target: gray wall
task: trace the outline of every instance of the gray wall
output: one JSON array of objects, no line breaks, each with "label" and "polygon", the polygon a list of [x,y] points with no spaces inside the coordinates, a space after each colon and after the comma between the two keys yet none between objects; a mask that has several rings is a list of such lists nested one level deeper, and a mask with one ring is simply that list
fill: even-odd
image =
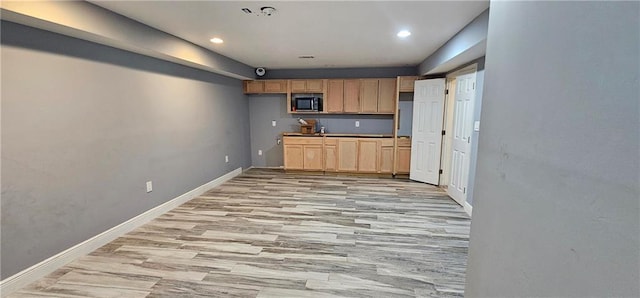
[{"label": "gray wall", "polygon": [[[240,81],[116,49],[2,21],[1,77],[2,180],[1,225],[2,275],[3,279],[154,207],[239,167],[250,167],[249,124],[245,121],[249,116],[248,98],[242,94]],[[153,180],[154,191],[146,194],[144,183]],[[230,163],[224,163],[224,154],[230,155]]]},{"label": "gray wall", "polygon": [[[393,117],[389,115],[325,115],[315,114],[311,115],[293,114],[286,114],[286,95],[249,95],[251,135],[252,165],[256,167],[278,167],[283,166],[283,153],[282,144],[277,145],[276,139],[281,138],[281,132],[299,132],[300,128],[297,122],[298,117],[318,120],[317,127],[325,126],[327,133],[374,133],[393,134]],[[277,126],[272,128],[271,120],[276,120]],[[355,127],[355,120],[360,121],[360,128]],[[258,156],[258,150],[262,150],[264,155]]]},{"label": "gray wall", "polygon": [[640,2],[491,2],[482,120],[474,198],[474,205],[465,297],[640,297],[640,169],[639,165],[640,139]]},{"label": "gray wall", "polygon": [[[457,56],[461,55],[467,51],[477,51],[476,46],[484,47],[484,43],[487,38],[487,31],[489,19],[489,9],[487,9],[468,24],[454,36],[450,39],[442,46],[423,61],[418,67],[418,74],[425,74],[433,71],[440,66],[454,60]],[[480,56],[480,55],[468,59],[473,59]],[[459,61],[463,63],[467,61]]]},{"label": "gray wall", "polygon": [[[2,7],[2,19],[13,22],[110,46],[172,62],[213,72],[240,79],[250,79],[255,77],[254,68],[169,34],[86,1],[4,1]],[[103,1],[102,5],[109,5]]]},{"label": "gray wall", "polygon": [[412,134],[413,107],[413,100],[409,101],[399,101],[399,107],[398,107],[400,111],[398,136],[406,136],[410,137]]}]

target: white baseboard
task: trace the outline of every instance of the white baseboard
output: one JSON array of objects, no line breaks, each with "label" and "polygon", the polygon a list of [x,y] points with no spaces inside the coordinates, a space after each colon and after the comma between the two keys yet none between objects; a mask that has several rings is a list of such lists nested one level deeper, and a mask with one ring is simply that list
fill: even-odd
[{"label": "white baseboard", "polygon": [[470,218],[472,215],[472,205],[470,205],[466,200],[464,203],[463,201],[463,206],[464,210],[469,216]]},{"label": "white baseboard", "polygon": [[55,255],[18,273],[5,279],[0,282],[0,297],[4,297],[51,273],[72,261],[91,252],[125,234],[203,193],[225,182],[242,173],[242,168],[238,168],[218,178],[200,186],[180,196],[147,211],[87,240]]},{"label": "white baseboard", "polygon": [[246,170],[253,169],[284,169],[284,166],[280,166],[270,167],[266,166],[262,167],[257,167],[252,166]]}]

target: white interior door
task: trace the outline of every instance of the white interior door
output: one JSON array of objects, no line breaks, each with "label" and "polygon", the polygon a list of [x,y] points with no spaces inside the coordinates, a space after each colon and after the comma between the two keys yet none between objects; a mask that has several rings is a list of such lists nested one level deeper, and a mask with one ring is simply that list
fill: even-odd
[{"label": "white interior door", "polygon": [[451,168],[451,175],[447,191],[452,198],[461,205],[466,201],[467,195],[471,147],[471,136],[473,129],[475,93],[475,86],[476,74],[474,73],[458,76],[456,79],[456,85],[453,124]]},{"label": "white interior door", "polygon": [[438,185],[439,181],[440,161],[442,142],[442,132],[445,89],[445,79],[432,79],[428,80],[419,80],[415,82],[413,109],[412,136],[412,140],[410,170],[410,179],[431,184]]}]

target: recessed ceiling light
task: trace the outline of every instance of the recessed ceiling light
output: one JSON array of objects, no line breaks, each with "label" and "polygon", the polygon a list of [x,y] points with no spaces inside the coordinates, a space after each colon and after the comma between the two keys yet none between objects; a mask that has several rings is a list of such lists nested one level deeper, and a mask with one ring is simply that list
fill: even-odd
[{"label": "recessed ceiling light", "polygon": [[224,42],[223,40],[217,37],[210,39],[211,42],[216,44],[220,44]]},{"label": "recessed ceiling light", "polygon": [[411,32],[407,30],[401,30],[403,31],[399,31],[397,34],[398,37],[405,38],[411,35]]}]

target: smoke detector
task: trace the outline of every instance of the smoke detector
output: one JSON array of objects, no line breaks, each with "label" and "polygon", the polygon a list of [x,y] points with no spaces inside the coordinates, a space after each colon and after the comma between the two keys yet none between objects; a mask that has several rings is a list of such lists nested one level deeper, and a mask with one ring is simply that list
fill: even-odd
[{"label": "smoke detector", "polygon": [[276,10],[275,8],[267,6],[263,7],[262,6],[260,10],[263,16],[270,16],[274,14],[275,14]]}]

